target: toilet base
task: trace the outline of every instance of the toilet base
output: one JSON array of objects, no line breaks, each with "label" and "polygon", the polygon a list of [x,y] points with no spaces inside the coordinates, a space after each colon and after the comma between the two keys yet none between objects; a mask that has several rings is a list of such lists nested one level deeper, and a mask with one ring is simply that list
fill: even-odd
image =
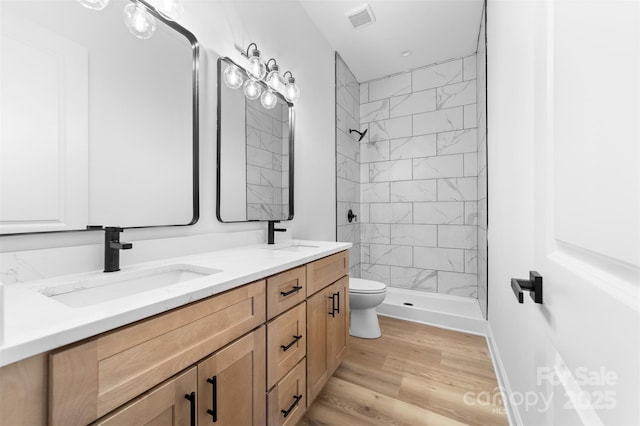
[{"label": "toilet base", "polygon": [[351,336],[369,339],[373,339],[381,337],[381,332],[376,310],[375,308],[371,308],[367,309],[351,309],[350,324],[350,328],[349,332]]}]

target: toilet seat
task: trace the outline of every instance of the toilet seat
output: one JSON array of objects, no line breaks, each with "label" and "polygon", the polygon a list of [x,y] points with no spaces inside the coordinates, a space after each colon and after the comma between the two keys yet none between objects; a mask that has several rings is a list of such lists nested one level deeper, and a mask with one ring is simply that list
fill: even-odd
[{"label": "toilet seat", "polygon": [[383,283],[376,281],[369,280],[356,278],[350,278],[349,283],[349,293],[366,294],[374,294],[385,293],[387,286]]}]

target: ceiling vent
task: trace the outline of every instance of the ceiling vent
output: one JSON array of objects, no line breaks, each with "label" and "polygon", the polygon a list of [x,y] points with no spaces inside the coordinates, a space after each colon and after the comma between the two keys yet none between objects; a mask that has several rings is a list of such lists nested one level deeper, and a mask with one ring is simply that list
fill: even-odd
[{"label": "ceiling vent", "polygon": [[375,22],[375,17],[371,8],[369,4],[365,4],[361,6],[346,13],[346,15],[349,19],[353,27],[356,29],[369,25]]}]

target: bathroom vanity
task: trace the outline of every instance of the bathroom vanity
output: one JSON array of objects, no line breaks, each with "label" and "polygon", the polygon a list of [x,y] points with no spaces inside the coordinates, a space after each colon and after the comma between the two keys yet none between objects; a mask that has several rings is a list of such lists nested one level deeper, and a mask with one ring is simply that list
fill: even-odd
[{"label": "bathroom vanity", "polygon": [[[171,260],[171,264],[204,268],[217,272],[183,282],[101,303],[88,302],[90,307],[75,302],[75,307],[47,295],[45,290],[77,278],[63,277],[35,283],[9,286],[5,302],[8,306],[32,303],[42,310],[30,312],[42,323],[41,331],[26,330],[22,339],[16,321],[9,318],[5,343],[0,354],[4,366],[0,370],[0,418],[8,424],[39,424],[66,425],[95,423],[101,425],[158,423],[165,424],[296,424],[343,359],[348,349],[349,318],[348,291],[348,243],[288,242],[267,248],[263,245],[214,252]],[[128,268],[134,271],[160,267],[165,261]],[[53,312],[71,311],[69,316],[47,316]],[[82,283],[92,282],[84,273]]]}]

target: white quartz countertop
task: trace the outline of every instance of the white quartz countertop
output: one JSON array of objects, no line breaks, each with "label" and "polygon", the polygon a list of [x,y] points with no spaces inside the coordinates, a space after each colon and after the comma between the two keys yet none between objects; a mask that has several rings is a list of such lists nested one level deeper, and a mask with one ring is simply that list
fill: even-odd
[{"label": "white quartz countertop", "polygon": [[[351,247],[351,243],[295,240],[283,242],[273,245],[261,244],[174,258],[122,267],[121,271],[108,274],[98,271],[52,278],[24,283],[4,285],[4,336],[0,350],[0,367],[116,328],[246,284],[347,249]],[[82,307],[71,307],[44,294],[41,290],[72,282],[84,282],[118,274],[128,274],[151,268],[177,264],[221,270],[217,273]]]}]

